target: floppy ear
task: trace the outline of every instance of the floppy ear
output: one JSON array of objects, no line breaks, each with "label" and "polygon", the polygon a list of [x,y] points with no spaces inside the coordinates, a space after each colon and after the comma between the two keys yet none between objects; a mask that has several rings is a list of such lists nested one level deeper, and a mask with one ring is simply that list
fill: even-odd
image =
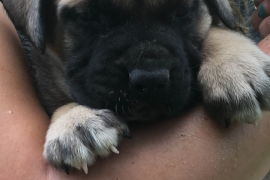
[{"label": "floppy ear", "polygon": [[30,40],[37,49],[44,53],[46,48],[45,44],[45,9],[46,1],[48,0],[1,0],[8,14],[16,28],[18,30],[25,34]]},{"label": "floppy ear", "polygon": [[208,6],[209,10],[212,15],[217,15],[221,21],[222,21],[224,25],[233,30],[238,30],[238,27],[235,19],[234,12],[229,2],[229,0],[205,0],[205,1]]}]

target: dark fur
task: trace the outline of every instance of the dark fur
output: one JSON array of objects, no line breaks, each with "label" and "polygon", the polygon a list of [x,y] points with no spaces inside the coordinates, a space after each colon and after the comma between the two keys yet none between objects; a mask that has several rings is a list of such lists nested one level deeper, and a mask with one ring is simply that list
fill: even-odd
[{"label": "dark fur", "polygon": [[[69,39],[62,39],[62,60],[55,58],[49,51],[42,55],[24,40],[24,46],[27,50],[36,81],[38,91],[42,103],[50,116],[57,108],[69,102],[74,101],[86,106],[99,109],[110,109],[127,118],[134,119],[134,116],[145,117],[150,115],[161,116],[175,115],[182,111],[192,101],[193,95],[198,93],[196,82],[197,71],[200,65],[200,49],[204,38],[199,35],[200,30],[197,26],[199,22],[199,17],[203,15],[200,9],[201,1],[195,1],[188,11],[185,3],[181,1],[169,1],[161,7],[141,10],[142,6],[139,2],[131,9],[126,10],[115,6],[109,1],[96,1],[92,4],[84,3],[89,9],[85,9],[82,15],[76,8],[64,7],[59,16],[60,21],[56,22],[56,8],[52,1],[44,2],[40,0],[20,1],[3,0],[4,5],[17,28],[25,34],[42,53],[45,48],[45,38],[49,44],[55,44],[58,29]],[[140,87],[133,87],[129,80],[129,74],[135,69],[140,69],[154,73],[162,69],[170,71],[170,82],[163,87],[144,94],[140,93]],[[236,26],[225,15],[229,13],[220,8],[217,1],[207,1],[209,7],[213,16],[219,12],[221,19],[233,30]],[[38,29],[30,26],[29,20],[38,27]],[[33,13],[41,14],[33,19]],[[19,21],[17,17],[18,13],[23,19]],[[33,5],[38,7],[32,10]],[[26,13],[26,18],[21,14]],[[47,9],[50,15],[46,14]],[[94,12],[90,14],[84,12]]]},{"label": "dark fur", "polygon": [[112,151],[117,152],[116,148],[122,136],[130,136],[125,121],[142,120],[151,120],[176,115],[184,111],[195,99],[201,93],[197,84],[197,74],[201,64],[201,51],[203,43],[211,24],[210,12],[214,20],[212,25],[220,26],[220,20],[231,29],[236,29],[234,18],[229,5],[220,6],[225,0],[188,0],[148,1],[134,0],[132,5],[116,3],[110,0],[86,0],[75,6],[71,3],[57,6],[57,1],[49,0],[2,0],[7,11],[21,35],[22,42],[27,55],[36,84],[40,99],[46,111],[53,119],[47,134],[43,154],[48,163],[58,168],[63,167],[68,174],[68,167],[83,169],[87,174],[87,165],[93,164],[98,156],[106,156]]},{"label": "dark fur", "polygon": [[[197,32],[193,32],[197,23],[195,17],[199,16],[198,4],[194,4],[190,18],[173,20],[172,14],[168,13],[168,17],[157,17],[159,13],[144,13],[138,14],[138,10],[134,9],[134,13],[126,12],[116,13],[119,11],[113,9],[112,5],[105,3],[100,3],[100,12],[105,12],[103,25],[96,19],[89,23],[81,22],[81,20],[73,9],[64,9],[60,17],[66,34],[73,40],[67,44],[68,49],[64,50],[68,53],[66,60],[67,64],[67,77],[71,93],[75,101],[79,103],[93,108],[102,109],[108,108],[117,112],[118,114],[130,116],[130,110],[132,114],[136,114],[138,107],[145,108],[145,113],[141,108],[138,113],[143,113],[144,117],[150,112],[154,111],[161,115],[175,114],[183,110],[190,98],[192,93],[190,87],[194,81],[196,76],[196,72],[192,72],[192,67],[199,67],[200,59],[199,50],[201,42],[201,37],[196,36]],[[170,82],[163,87],[151,91],[142,93],[140,87],[134,87],[129,80],[129,74],[138,68],[153,73],[162,69],[170,71]],[[181,23],[174,22],[179,20]],[[95,9],[99,7],[92,7]]]}]

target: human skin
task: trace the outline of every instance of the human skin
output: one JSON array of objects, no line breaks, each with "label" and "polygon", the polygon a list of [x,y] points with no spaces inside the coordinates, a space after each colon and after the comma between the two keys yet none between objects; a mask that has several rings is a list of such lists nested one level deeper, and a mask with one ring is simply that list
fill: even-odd
[{"label": "human skin", "polygon": [[[257,9],[254,12],[251,18],[251,23],[253,26],[255,30],[259,31],[262,37],[264,38],[270,34],[270,0],[254,0],[256,5],[257,5]],[[263,9],[262,7],[263,5]]]},{"label": "human skin", "polygon": [[[0,180],[69,180],[73,179],[80,180],[92,179],[97,180],[136,180],[165,180],[170,179],[193,180],[197,179],[204,180],[237,180],[241,179],[250,180],[261,180],[270,168],[270,113],[265,113],[257,126],[239,123],[234,123],[227,129],[210,117],[200,104],[178,118],[151,124],[140,124],[131,128],[133,140],[124,139],[118,148],[120,155],[112,154],[109,158],[99,158],[96,164],[90,167],[88,175],[74,169],[70,169],[70,176],[61,170],[56,170],[45,162],[42,156],[45,135],[49,125],[49,119],[38,100],[28,70],[24,54],[15,30],[0,5],[0,103]],[[269,44],[270,40],[267,39],[258,46],[270,54]]]}]

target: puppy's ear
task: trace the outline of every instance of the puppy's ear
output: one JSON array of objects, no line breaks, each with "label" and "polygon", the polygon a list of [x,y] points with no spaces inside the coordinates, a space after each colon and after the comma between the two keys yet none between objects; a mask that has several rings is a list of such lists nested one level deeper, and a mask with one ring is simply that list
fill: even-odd
[{"label": "puppy's ear", "polygon": [[232,30],[237,30],[238,28],[237,24],[235,19],[234,12],[229,2],[229,0],[205,0],[206,4],[207,4],[210,11],[213,16],[218,16],[219,18],[223,23],[226,26]]},{"label": "puppy's ear", "polygon": [[46,48],[45,44],[45,15],[46,1],[48,0],[1,0],[8,14],[16,28],[18,30],[25,34],[30,40],[37,49],[44,53]]}]

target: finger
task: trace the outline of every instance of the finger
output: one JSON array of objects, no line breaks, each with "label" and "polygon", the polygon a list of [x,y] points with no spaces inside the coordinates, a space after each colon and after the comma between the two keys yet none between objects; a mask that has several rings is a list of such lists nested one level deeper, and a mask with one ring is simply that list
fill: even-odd
[{"label": "finger", "polygon": [[259,27],[259,31],[262,37],[264,38],[268,35],[270,34],[270,16],[268,17],[262,21]]},{"label": "finger", "polygon": [[260,4],[260,6],[256,9],[251,18],[251,23],[253,26],[255,30],[259,31],[259,27],[264,18],[266,18],[269,14],[270,16],[270,0],[264,0],[266,1],[262,1],[264,2]]},{"label": "finger", "polygon": [[256,7],[257,7],[265,0],[254,0],[254,3]]},{"label": "finger", "polygon": [[259,27],[261,23],[263,20],[263,18],[260,18],[258,15],[258,9],[256,9],[251,17],[251,23],[253,27],[256,31],[259,31]]},{"label": "finger", "polygon": [[266,0],[262,2],[258,8],[258,16],[261,18],[265,18],[270,15],[270,0]]}]

